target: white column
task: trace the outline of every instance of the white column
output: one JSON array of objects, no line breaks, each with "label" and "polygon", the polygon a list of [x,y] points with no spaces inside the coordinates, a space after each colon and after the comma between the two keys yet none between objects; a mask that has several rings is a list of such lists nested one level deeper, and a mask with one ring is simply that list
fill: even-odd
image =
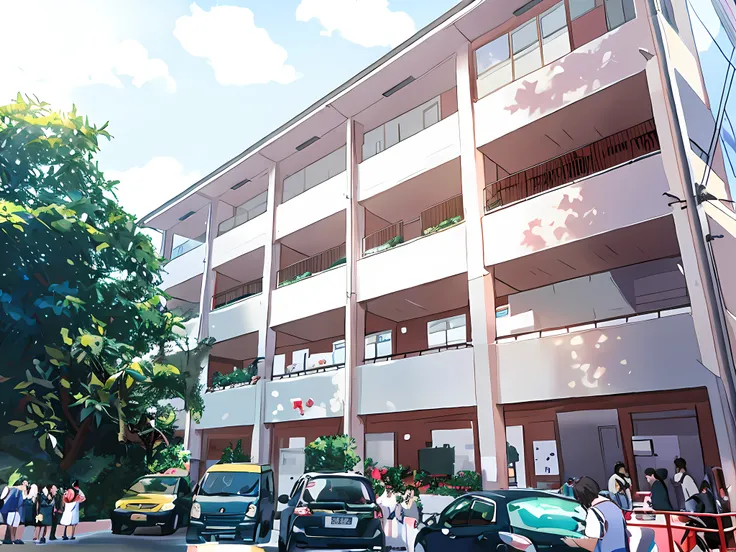
[{"label": "white column", "polygon": [[267,211],[263,216],[268,216],[270,222],[266,233],[262,287],[262,296],[265,303],[263,318],[259,327],[258,340],[258,356],[264,358],[263,362],[259,364],[258,371],[260,378],[256,385],[255,419],[252,436],[251,447],[251,461],[255,463],[268,463],[270,458],[271,430],[265,424],[266,383],[271,379],[274,358],[275,354],[276,334],[270,327],[271,295],[277,284],[277,275],[280,263],[280,244],[274,243],[276,216],[276,208],[281,203],[282,193],[282,184],[277,164],[273,164],[268,170],[268,182]]},{"label": "white column", "polygon": [[345,317],[345,364],[344,433],[354,438],[356,442],[358,456],[364,459],[364,425],[358,414],[358,408],[360,392],[360,382],[358,377],[357,366],[362,362],[364,354],[365,313],[363,308],[357,301],[357,261],[360,257],[364,222],[363,208],[358,204],[358,150],[362,143],[363,127],[351,119],[347,120],[346,165],[347,175],[346,238],[346,257],[347,291]]},{"label": "white column", "polygon": [[495,340],[495,298],[493,274],[486,270],[483,258],[483,239],[481,222],[484,212],[484,184],[483,159],[475,144],[474,116],[471,89],[472,74],[470,60],[470,46],[466,45],[458,50],[456,57],[456,71],[461,160],[461,178],[465,221],[468,277],[468,285],[474,357],[477,417],[481,466],[476,468],[482,472],[484,489],[508,487],[505,429],[501,407],[497,403],[499,394],[497,360]]}]

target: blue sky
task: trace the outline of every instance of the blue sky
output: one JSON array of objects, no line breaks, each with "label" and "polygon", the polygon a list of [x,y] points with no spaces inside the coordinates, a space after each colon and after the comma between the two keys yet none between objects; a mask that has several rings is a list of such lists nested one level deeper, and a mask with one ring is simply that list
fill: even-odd
[{"label": "blue sky", "polygon": [[0,0],[0,20],[23,22],[0,34],[0,51],[14,54],[0,56],[0,73],[8,77],[0,85],[0,100],[13,98],[16,91],[35,94],[58,107],[69,108],[73,102],[97,124],[109,121],[114,140],[103,146],[99,165],[112,177],[121,179],[120,199],[129,211],[141,216],[252,144],[356,73],[454,5],[454,0],[155,0]]}]

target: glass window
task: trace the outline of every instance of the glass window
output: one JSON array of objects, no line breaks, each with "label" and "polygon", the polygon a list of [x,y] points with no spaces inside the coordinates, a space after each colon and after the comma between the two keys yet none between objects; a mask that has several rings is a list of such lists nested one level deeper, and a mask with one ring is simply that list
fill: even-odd
[{"label": "glass window", "polygon": [[364,134],[363,155],[363,161],[396,144],[420,132],[440,120],[440,98],[436,97],[431,100],[403,114]]},{"label": "glass window", "polygon": [[283,184],[283,203],[302,193],[305,189],[305,172],[302,170],[285,178]]},{"label": "glass window", "polygon": [[365,349],[364,358],[367,360],[389,356],[393,353],[392,346],[392,333],[389,329],[388,331],[381,332],[369,335],[365,337]]},{"label": "glass window", "polygon": [[[326,156],[321,158],[302,169],[296,173],[285,178],[283,184],[283,203],[309,189],[314,187],[328,180],[334,176],[346,170],[346,160],[345,145]],[[364,150],[370,139],[367,132],[364,142]]]},{"label": "glass window", "polygon": [[477,90],[478,97],[482,97],[513,81],[512,66],[510,58],[509,41],[508,35],[504,35],[476,50]]},{"label": "glass window", "polygon": [[559,535],[567,537],[580,537],[584,530],[583,524],[586,517],[584,509],[576,501],[550,496],[523,498],[510,502],[507,506],[511,526],[516,529]]},{"label": "glass window", "polygon": [[468,498],[462,498],[449,505],[445,511],[441,515],[443,525],[450,527],[464,526],[468,524],[472,500]]},{"label": "glass window", "polygon": [[466,324],[466,318],[465,314],[427,323],[428,335],[428,344],[429,348],[441,347],[454,344],[464,343],[467,341]]},{"label": "glass window", "polygon": [[395,437],[394,433],[374,433],[376,434],[367,433],[365,436],[365,454],[367,458],[371,458],[378,467],[393,467],[395,463]]},{"label": "glass window", "polygon": [[542,34],[544,64],[546,64],[562,57],[570,52],[570,40],[568,31],[565,7],[564,2],[561,2],[540,16],[540,23]]},{"label": "glass window", "polygon": [[635,18],[634,0],[604,0],[606,13],[607,26],[609,31],[614,29]]},{"label": "glass window", "polygon": [[481,526],[493,524],[495,519],[495,505],[494,503],[481,500],[475,500],[472,505],[469,521],[469,525],[474,526]]},{"label": "glass window", "polygon": [[384,147],[384,127],[383,125],[364,134],[363,155],[363,161],[383,151]]},{"label": "glass window", "polygon": [[333,343],[332,364],[340,364],[345,363],[345,340],[341,340]]},{"label": "glass window", "polygon": [[127,496],[147,493],[148,494],[174,494],[179,478],[175,477],[144,477],[135,482],[126,493]]},{"label": "glass window", "polygon": [[570,11],[570,15],[571,21],[594,9],[596,4],[596,0],[569,0]]},{"label": "glass window", "polygon": [[315,477],[308,482],[302,496],[301,501],[307,504],[315,502],[343,502],[347,504],[369,504],[374,502],[372,491],[367,486],[362,480],[348,477]]},{"label": "glass window", "polygon": [[260,474],[256,473],[236,472],[209,472],[204,477],[199,494],[206,496],[258,496],[260,483]]},{"label": "glass window", "polygon": [[511,33],[511,37],[514,67],[514,77],[518,79],[534,71],[542,66],[542,62],[537,25],[537,19],[534,18]]}]

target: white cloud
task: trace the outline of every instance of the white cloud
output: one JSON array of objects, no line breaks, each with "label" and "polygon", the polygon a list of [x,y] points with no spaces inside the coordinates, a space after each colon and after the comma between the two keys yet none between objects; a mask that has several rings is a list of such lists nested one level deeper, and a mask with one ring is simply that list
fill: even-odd
[{"label": "white cloud", "polygon": [[116,194],[121,205],[129,212],[138,217],[144,216],[154,209],[199,180],[201,176],[198,171],[186,171],[179,161],[171,157],[154,157],[142,167],[133,167],[123,171],[106,170],[105,175],[107,179],[121,181],[116,190]]},{"label": "white cloud", "polygon": [[416,29],[413,19],[406,12],[390,10],[388,0],[302,0],[296,11],[296,21],[308,22],[317,18],[323,27],[322,36],[331,36],[336,30],[346,40],[365,47],[395,47],[415,33]]},{"label": "white cloud", "polygon": [[119,77],[131,77],[134,86],[140,87],[149,82],[164,80],[170,93],[176,89],[176,83],[170,75],[166,63],[159,59],[150,58],[148,52],[139,42],[116,37],[116,23],[114,17],[100,9],[101,3],[76,3],[74,7],[56,0],[24,0],[20,2],[0,2],[0,20],[5,22],[0,37],[0,70],[0,104],[6,103],[19,91],[36,96],[59,107],[69,108],[74,89],[95,84],[123,87],[125,79]]},{"label": "white cloud", "polygon": [[221,84],[241,86],[274,82],[281,84],[287,84],[296,80],[301,76],[292,65],[286,64],[288,54],[285,48],[273,42],[266,30],[256,26],[253,12],[247,8],[232,6],[217,6],[207,11],[203,10],[194,2],[190,7],[192,15],[182,16],[176,21],[174,35],[179,41],[184,49],[193,56],[207,59],[214,71],[216,80]]}]

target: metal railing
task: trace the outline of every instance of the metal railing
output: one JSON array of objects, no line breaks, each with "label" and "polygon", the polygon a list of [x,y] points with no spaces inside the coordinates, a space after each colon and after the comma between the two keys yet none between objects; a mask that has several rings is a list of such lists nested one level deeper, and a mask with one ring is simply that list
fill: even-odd
[{"label": "metal railing", "polygon": [[225,291],[215,294],[213,300],[213,308],[216,309],[235,302],[250,296],[262,293],[262,279],[258,279],[247,283],[236,286]]},{"label": "metal railing", "polygon": [[300,276],[307,277],[324,271],[332,267],[337,265],[346,258],[346,243],[342,244],[297,262],[278,271],[278,286],[288,283],[292,283],[291,281]]},{"label": "metal railing", "polygon": [[367,236],[363,237],[363,255],[370,254],[371,251],[395,238],[401,237],[403,241],[404,233],[404,221],[399,221]]},{"label": "metal railing", "polygon": [[427,231],[441,224],[443,222],[458,217],[462,220],[464,216],[462,195],[458,195],[435,205],[425,210],[420,214],[421,228],[422,236]]},{"label": "metal railing", "polygon": [[656,511],[636,508],[631,514],[631,518],[627,522],[627,527],[635,527],[652,530],[654,540],[660,552],[684,552],[695,549],[698,537],[705,541],[706,549],[717,550],[721,552],[726,552],[734,549],[729,547],[729,542],[734,543],[734,531],[736,527],[736,513],[726,512],[718,514],[706,513]]},{"label": "metal railing", "polygon": [[633,160],[659,150],[660,145],[653,119],[619,132],[578,149],[511,175],[486,186],[485,190],[486,212],[549,190]]},{"label": "metal railing", "polygon": [[363,360],[363,364],[373,364],[377,362],[402,359],[433,354],[450,350],[458,350],[473,347],[472,343],[466,341],[465,343],[451,344],[443,346],[394,354],[375,357]]},{"label": "metal railing", "polygon": [[496,343],[501,343],[535,338],[552,337],[558,335],[562,335],[595,329],[627,324],[627,323],[662,318],[664,317],[690,313],[691,309],[690,305],[684,305],[682,306],[631,314],[626,316],[618,316],[585,323],[578,323],[573,325],[548,328],[515,334],[497,336]]},{"label": "metal railing", "polygon": [[189,239],[182,243],[172,249],[171,253],[170,260],[173,260],[178,257],[183,255],[188,252],[204,244],[206,240],[206,233],[198,237]]},{"label": "metal railing", "polygon": [[316,366],[312,368],[276,375],[272,375],[272,380],[276,380],[289,379],[293,377],[299,377],[312,374],[330,371],[336,371],[345,367],[345,362],[341,363],[326,365]]}]

